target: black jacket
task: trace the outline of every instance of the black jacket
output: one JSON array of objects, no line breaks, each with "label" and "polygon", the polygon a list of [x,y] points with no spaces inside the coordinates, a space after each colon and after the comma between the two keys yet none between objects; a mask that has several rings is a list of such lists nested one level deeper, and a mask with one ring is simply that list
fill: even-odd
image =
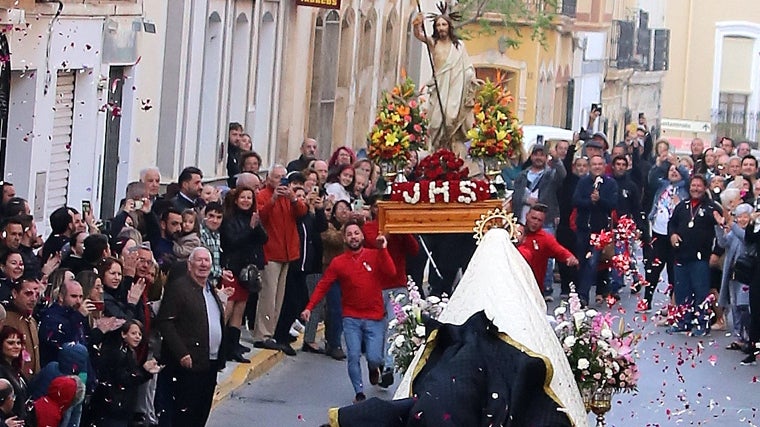
[{"label": "black jacket", "polygon": [[328,222],[324,210],[320,209],[313,214],[309,212],[298,220],[297,225],[301,247],[299,261],[300,270],[306,274],[319,273],[322,271],[322,244],[321,233],[328,229]]},{"label": "black jacket", "polygon": [[180,192],[170,200],[172,204],[178,211],[182,212],[187,209],[195,209],[201,201],[199,198],[194,201],[192,201],[187,198]]},{"label": "black jacket", "polygon": [[572,198],[577,184],[580,177],[573,172],[573,162],[575,155],[576,148],[574,144],[570,144],[566,157],[562,161],[566,171],[566,175],[561,185],[558,190],[557,194],[559,210],[559,226],[566,228],[569,228],[569,219],[573,209]]},{"label": "black jacket", "polygon": [[18,370],[4,363],[0,363],[0,378],[4,378],[10,382],[14,391],[15,399],[12,413],[25,421],[27,417],[26,403],[29,396],[28,387],[25,379],[18,371]]},{"label": "black jacket", "polygon": [[668,225],[668,238],[677,233],[681,239],[679,246],[674,248],[674,262],[679,263],[701,260],[707,262],[712,251],[715,234],[714,226],[716,225],[713,212],[716,211],[722,214],[722,209],[718,204],[704,196],[693,210],[691,204],[691,199],[682,200],[674,209]]},{"label": "black jacket", "polygon": [[104,285],[104,292],[103,296],[104,304],[104,315],[116,317],[122,319],[129,320],[136,319],[145,325],[145,312],[142,298],[135,304],[128,303],[127,298],[128,292],[134,282],[134,278],[129,276],[125,276],[120,284],[118,288],[114,289]]},{"label": "black jacket", "polygon": [[239,159],[241,153],[241,149],[238,147],[228,143],[227,164],[226,164],[228,179],[227,181],[230,188],[235,188],[236,180],[237,180],[236,176],[241,172],[240,168]]},{"label": "black jacket", "polygon": [[254,264],[260,269],[264,268],[265,260],[263,246],[268,241],[268,236],[261,223],[254,228],[250,227],[251,214],[236,209],[232,215],[224,218],[220,229],[221,245],[221,264],[230,270],[237,276],[241,269],[250,264]]},{"label": "black jacket", "polygon": [[288,163],[286,168],[288,172],[299,171],[299,172],[307,168],[310,162],[315,159],[311,158],[307,158],[302,155]]},{"label": "black jacket", "polygon": [[117,343],[109,345],[104,344],[104,348],[101,352],[101,357],[97,372],[98,383],[92,398],[93,418],[97,426],[97,421],[104,418],[111,419],[130,420],[136,408],[138,386],[150,379],[153,376],[138,364],[134,351],[123,344]]},{"label": "black jacket", "polygon": [[[616,181],[608,176],[595,177],[590,174],[580,178],[573,195],[573,205],[576,209],[577,213],[576,218],[576,224],[578,232],[597,232],[603,229],[609,229],[611,214],[612,210],[616,208],[617,204],[618,191]],[[596,203],[592,202],[590,197],[594,189],[597,185],[597,178],[601,178],[601,183],[598,187],[600,198]]]},{"label": "black jacket", "polygon": [[614,177],[618,187],[618,200],[616,208],[618,218],[626,216],[634,220],[638,228],[641,229],[644,217],[641,206],[641,194],[639,186],[632,180],[630,173],[626,172],[622,177]]},{"label": "black jacket", "polygon": [[[19,247],[19,251],[21,255],[22,259],[24,263],[24,269],[25,275],[29,275],[36,278],[41,279],[42,275],[42,263],[40,258],[36,255],[31,247],[26,246],[22,244]],[[63,265],[60,266],[63,268]]]}]

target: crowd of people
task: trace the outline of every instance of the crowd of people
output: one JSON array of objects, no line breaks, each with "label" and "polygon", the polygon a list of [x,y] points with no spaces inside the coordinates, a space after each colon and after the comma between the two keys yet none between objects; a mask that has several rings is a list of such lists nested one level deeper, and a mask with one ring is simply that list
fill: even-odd
[{"label": "crowd of people", "polygon": [[[82,426],[202,426],[208,418],[218,372],[228,362],[249,363],[245,338],[249,330],[252,346],[297,355],[292,343],[303,333],[302,351],[346,361],[357,402],[365,399],[360,358],[365,353],[369,383],[388,388],[393,382],[393,362],[387,340],[391,293],[404,293],[409,275],[420,284],[427,263],[431,295],[451,294],[457,272],[467,266],[475,241],[467,234],[380,235],[376,203],[386,188],[377,166],[343,146],[322,160],[315,139],[304,138],[298,159],[262,170],[262,157],[254,151],[240,124],[232,123],[229,129],[227,186],[203,185],[203,171],[190,165],[162,193],[160,170],[148,167],[127,187],[119,209],[106,226],[95,220],[89,207],[62,206],[49,215],[50,235],[40,237],[26,200],[16,195],[12,184],[3,182],[0,264],[0,343],[0,419],[8,425]],[[737,274],[760,236],[755,213],[760,204],[757,161],[747,145],[724,138],[707,150],[700,139],[693,140],[691,156],[676,157],[666,140],[653,141],[645,123],[611,148],[604,133],[530,148],[530,156],[517,154],[502,174],[513,191],[512,208],[523,227],[518,244],[548,300],[553,296],[555,258],[561,281],[560,297],[566,297],[574,282],[584,304],[618,298],[626,280],[601,261],[603,252],[590,243],[590,235],[612,228],[623,215],[634,219],[641,233],[646,280],[633,284],[632,292],[643,292],[640,311],[649,312],[662,270],[667,268],[668,288],[674,304],[700,306],[712,292],[718,297],[717,316],[706,320],[686,310],[667,330],[702,335],[726,327],[722,307],[732,314],[733,348],[748,352],[745,364],[754,362],[760,314],[753,282],[760,279],[753,261],[748,275]],[[316,330],[320,321],[325,323],[325,345],[316,341]],[[407,175],[414,180],[413,166],[422,153],[414,153]]]},{"label": "crowd of people", "polygon": [[[285,165],[275,164],[265,173],[240,124],[232,123],[229,130],[228,186],[203,185],[203,171],[187,166],[163,193],[158,168],[142,169],[139,180],[128,184],[118,212],[103,226],[89,210],[63,206],[49,214],[50,233],[44,240],[39,234],[26,199],[17,196],[12,184],[3,182],[2,239],[0,246],[0,300],[4,319],[0,331],[4,357],[0,358],[0,376],[10,383],[9,406],[0,405],[0,417],[8,425],[87,426],[170,425],[181,426],[206,425],[218,373],[227,362],[250,363],[246,355],[251,349],[240,336],[247,328],[253,346],[297,355],[292,343],[303,333],[303,351],[322,354],[337,360],[347,359],[359,396],[361,389],[360,349],[354,344],[344,350],[343,342],[363,341],[364,329],[344,326],[351,315],[368,315],[384,325],[386,309],[381,288],[370,305],[355,290],[334,279],[318,288],[320,275],[344,251],[345,231],[347,224],[359,224],[363,251],[365,232],[379,251],[392,254],[395,268],[373,267],[376,257],[369,257],[361,267],[385,288],[406,287],[405,256],[417,254],[417,241],[410,236],[380,237],[376,217],[378,170],[366,159],[357,159],[351,148],[341,147],[327,160],[316,159],[316,140],[304,139],[300,157]],[[371,382],[387,387],[393,382],[392,360],[386,361],[384,326],[372,339]],[[303,324],[300,319],[311,295],[319,288],[328,296]],[[316,340],[317,324],[325,320],[325,347]],[[6,388],[0,380],[0,398]]]},{"label": "crowd of people", "polygon": [[[650,313],[658,284],[667,282],[659,288],[671,298],[657,313],[660,326],[668,326],[667,332],[704,336],[715,330],[727,330],[727,314],[731,313],[730,331],[735,340],[727,348],[746,352],[741,364],[755,364],[760,329],[760,279],[757,268],[756,246],[760,230],[760,185],[758,163],[748,142],[736,143],[729,137],[719,137],[714,147],[707,147],[701,138],[691,140],[691,153],[678,155],[666,139],[653,140],[643,117],[635,131],[628,132],[624,141],[611,146],[603,131],[588,135],[582,140],[578,134],[573,141],[558,141],[550,146],[539,144],[532,147],[529,155],[516,155],[502,173],[509,188],[514,190],[512,204],[514,212],[522,225],[519,249],[531,266],[547,302],[554,299],[554,277],[552,257],[557,260],[561,286],[560,297],[565,300],[574,285],[583,304],[614,304],[628,279],[632,294],[640,294],[637,312]],[[615,241],[602,247],[593,238],[614,229],[623,216],[633,220],[639,235],[641,254],[632,256],[641,274],[627,279],[612,263],[614,256],[632,246]],[[590,129],[597,117],[593,112],[590,117]],[[668,274],[661,280],[663,269]]]}]

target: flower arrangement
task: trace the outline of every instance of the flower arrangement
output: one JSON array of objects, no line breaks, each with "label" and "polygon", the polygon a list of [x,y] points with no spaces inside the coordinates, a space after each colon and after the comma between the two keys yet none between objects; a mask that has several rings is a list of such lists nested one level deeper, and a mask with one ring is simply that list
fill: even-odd
[{"label": "flower arrangement", "polygon": [[473,158],[493,158],[501,162],[513,157],[521,148],[523,136],[522,128],[518,120],[509,109],[509,104],[514,101],[513,97],[504,87],[504,83],[500,75],[497,75],[497,82],[486,81],[479,90],[476,99],[476,103],[473,110],[475,121],[472,128],[466,133],[471,142],[468,154]]},{"label": "flower arrangement", "polygon": [[431,296],[423,299],[416,284],[409,278],[407,283],[408,297],[403,294],[391,295],[391,303],[393,307],[395,318],[389,322],[388,328],[392,331],[388,339],[391,344],[388,351],[394,356],[394,366],[396,371],[404,374],[414,358],[416,352],[426,340],[427,334],[424,322],[428,319],[437,319],[448,303],[448,299]]},{"label": "flower arrangement", "polygon": [[617,328],[613,330],[613,325],[616,319],[610,313],[602,314],[593,309],[583,310],[577,294],[571,284],[570,299],[555,310],[555,317],[558,323],[555,330],[569,362],[570,366],[580,390],[595,390],[609,388],[616,392],[636,391],[639,373],[635,360],[638,356],[635,347],[640,338],[640,334],[635,334],[631,329],[626,329],[622,319],[620,319]]},{"label": "flower arrangement", "polygon": [[451,151],[446,149],[440,149],[419,161],[414,174],[424,180],[434,181],[438,180],[445,181],[466,180],[469,175],[469,169],[464,167],[464,161]]},{"label": "flower arrangement", "polygon": [[375,122],[368,135],[368,157],[376,163],[390,163],[401,164],[407,161],[410,152],[424,148],[427,131],[428,121],[420,107],[420,103],[413,81],[409,78],[405,78],[403,82],[393,88],[390,92],[384,91]]},{"label": "flower arrangement", "polygon": [[616,226],[610,231],[603,230],[599,233],[592,233],[590,236],[590,243],[593,248],[597,250],[602,251],[614,243],[615,253],[609,257],[610,266],[622,277],[631,279],[634,287],[643,286],[647,286],[647,282],[644,276],[635,267],[637,261],[634,255],[637,245],[640,245],[640,233],[634,221],[625,215],[617,219]]}]

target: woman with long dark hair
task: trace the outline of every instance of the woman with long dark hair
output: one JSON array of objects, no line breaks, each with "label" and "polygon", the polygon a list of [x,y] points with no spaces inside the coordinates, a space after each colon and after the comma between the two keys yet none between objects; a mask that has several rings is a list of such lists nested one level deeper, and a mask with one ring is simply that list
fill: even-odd
[{"label": "woman with long dark hair", "polygon": [[262,225],[256,207],[254,190],[249,187],[239,186],[229,192],[225,198],[224,218],[220,229],[222,254],[221,264],[235,275],[231,284],[234,288],[234,293],[229,297],[225,315],[227,322],[226,340],[228,359],[246,364],[250,361],[242,354],[250,349],[239,344],[243,316],[249,297],[249,290],[244,288],[239,282],[240,272],[249,265],[255,265],[259,271],[263,270],[265,262],[263,246],[269,238]]},{"label": "woman with long dark hair", "polygon": [[11,290],[14,284],[20,280],[24,272],[24,263],[21,254],[18,250],[10,249],[6,249],[0,256],[0,302],[4,304],[9,304],[11,297]]},{"label": "woman with long dark hair", "polygon": [[0,378],[4,378],[10,382],[13,388],[16,398],[13,407],[13,413],[18,416],[21,420],[26,420],[27,416],[26,403],[28,396],[28,389],[27,380],[22,373],[23,360],[24,338],[23,334],[15,328],[5,325],[0,330],[0,344],[2,347],[0,358]]},{"label": "woman with long dark hair", "polygon": [[145,288],[145,282],[142,278],[134,282],[133,277],[123,276],[123,265],[121,261],[109,256],[98,264],[97,271],[103,285],[104,292],[103,299],[105,308],[103,314],[107,316],[111,316],[126,320],[137,319],[144,323],[144,310],[142,302],[142,294]]}]

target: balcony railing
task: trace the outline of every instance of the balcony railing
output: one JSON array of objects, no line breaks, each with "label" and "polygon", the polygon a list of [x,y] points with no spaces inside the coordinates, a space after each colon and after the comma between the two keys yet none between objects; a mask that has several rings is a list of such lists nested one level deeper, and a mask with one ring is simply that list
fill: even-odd
[{"label": "balcony railing", "polygon": [[577,0],[525,0],[526,10],[533,12],[551,13],[574,18],[576,16],[577,4]]}]

